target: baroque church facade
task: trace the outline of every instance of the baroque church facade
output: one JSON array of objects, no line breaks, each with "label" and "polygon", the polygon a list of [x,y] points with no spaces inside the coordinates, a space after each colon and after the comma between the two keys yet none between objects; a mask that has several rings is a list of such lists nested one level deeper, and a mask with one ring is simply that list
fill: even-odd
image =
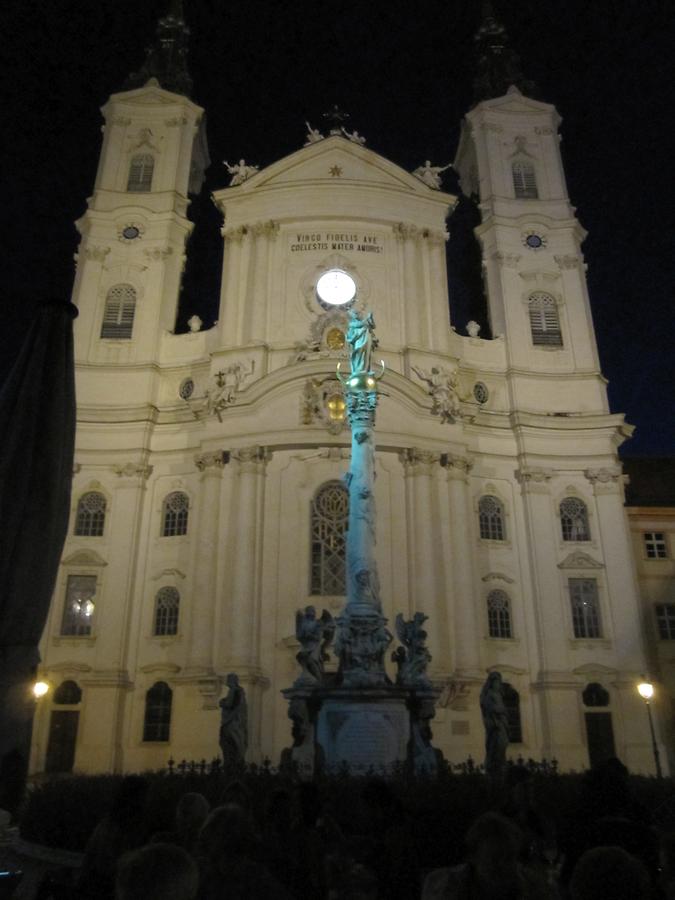
[{"label": "baroque church facade", "polygon": [[[282,691],[297,678],[295,611],[310,605],[338,616],[344,604],[344,552],[350,439],[337,364],[346,365],[345,332],[350,308],[373,313],[385,373],[376,427],[377,554],[384,611],[391,625],[397,612],[426,614],[431,677],[439,690],[433,741],[451,762],[483,758],[483,732],[477,695],[488,671],[499,670],[507,684],[512,756],[557,758],[562,769],[581,769],[605,755],[618,755],[635,771],[652,772],[652,754],[636,684],[645,668],[639,601],[617,449],[631,431],[609,408],[595,341],[581,248],[584,235],[567,195],[558,139],[559,118],[553,106],[532,98],[511,57],[481,58],[482,91],[465,119],[454,165],[464,194],[479,196],[484,276],[493,338],[484,338],[475,324],[450,322],[446,266],[447,220],[456,202],[429,163],[412,174],[369,149],[337,124],[324,136],[310,130],[304,147],[263,169],[234,165],[232,184],[213,195],[223,218],[224,261],[218,322],[206,331],[195,316],[186,334],[174,333],[189,222],[185,212],[209,162],[202,110],[187,97],[182,18],[176,12],[159,23],[171,40],[152,52],[137,83],[107,101],[102,151],[92,198],[78,226],[81,236],[74,289],[78,426],[71,523],[42,645],[42,673],[53,688],[36,713],[31,765],[33,771],[134,771],[165,766],[168,759],[210,759],[218,754],[219,702],[227,673],[236,672],[248,698],[249,760],[278,759],[291,734]],[[353,295],[336,304],[316,285],[325,274],[353,284]],[[482,25],[494,38],[504,34],[491,16]]]}]

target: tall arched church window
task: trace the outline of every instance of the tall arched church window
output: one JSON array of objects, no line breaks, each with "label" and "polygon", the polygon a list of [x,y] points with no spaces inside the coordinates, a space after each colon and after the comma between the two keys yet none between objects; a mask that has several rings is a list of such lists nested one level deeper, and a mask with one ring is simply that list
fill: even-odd
[{"label": "tall arched church window", "polygon": [[348,520],[349,500],[348,490],[340,482],[332,481],[323,485],[317,492],[312,502],[311,513],[311,593],[317,595],[344,595],[346,591],[345,561],[346,557],[346,532]]},{"label": "tall arched church window", "polygon": [[172,492],[164,499],[162,514],[162,536],[178,536],[187,534],[189,506],[189,500],[187,495],[182,492]]},{"label": "tall arched church window", "polygon": [[575,638],[601,638],[601,631],[599,602],[597,582],[595,579],[571,578],[569,582],[573,624],[573,633]]},{"label": "tall arched church window", "polygon": [[562,500],[560,504],[560,512],[562,535],[563,541],[590,541],[590,534],[588,518],[588,511],[585,503],[581,500],[575,497],[567,497]]},{"label": "tall arched church window", "polygon": [[533,344],[539,346],[563,346],[558,308],[555,299],[551,296],[543,292],[536,292],[529,297],[528,310]]},{"label": "tall arched church window", "polygon": [[538,192],[536,180],[535,168],[532,163],[524,161],[515,161],[512,166],[512,172],[515,196],[518,199],[538,199]]},{"label": "tall arched church window", "polygon": [[93,618],[95,607],[94,599],[96,595],[97,580],[95,575],[69,575],[67,581],[66,594],[60,634],[64,636],[87,636],[91,634]]},{"label": "tall arched church window", "polygon": [[508,683],[504,682],[502,686],[502,695],[507,714],[508,719],[507,723],[509,743],[522,743],[522,727],[520,711],[520,700],[518,692]]},{"label": "tall arched church window", "polygon": [[143,738],[143,742],[165,742],[169,741],[172,706],[172,689],[164,682],[157,682],[146,692]]},{"label": "tall arched church window", "polygon": [[485,495],[479,499],[479,517],[480,535],[481,539],[494,540],[505,540],[505,530],[503,506],[497,497],[490,495]]},{"label": "tall arched church window", "polygon": [[91,491],[82,495],[78,501],[74,532],[76,536],[103,536],[106,508],[106,500],[103,494],[95,491]]},{"label": "tall arched church window", "polygon": [[505,591],[497,589],[489,593],[487,599],[489,636],[493,638],[511,638],[512,634],[510,604],[509,598]]},{"label": "tall arched church window", "polygon": [[164,587],[157,593],[155,601],[154,628],[153,632],[155,636],[163,636],[176,635],[178,630],[178,625],[180,596],[178,590],[173,587]]},{"label": "tall arched church window", "polygon": [[136,304],[136,292],[132,285],[126,284],[117,284],[109,289],[106,299],[100,337],[107,339],[130,339],[132,335]]},{"label": "tall arched church window", "polygon": [[127,185],[127,192],[149,192],[151,189],[155,162],[154,157],[150,154],[140,154],[135,156],[131,159]]}]

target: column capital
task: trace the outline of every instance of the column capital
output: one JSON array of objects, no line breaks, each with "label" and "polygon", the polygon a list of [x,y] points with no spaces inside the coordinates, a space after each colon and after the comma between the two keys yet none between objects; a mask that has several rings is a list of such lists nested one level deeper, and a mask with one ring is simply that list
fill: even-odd
[{"label": "column capital", "polygon": [[514,472],[516,479],[523,489],[536,493],[548,493],[549,489],[549,482],[555,473],[552,469],[541,467],[530,467],[524,466]]},{"label": "column capital", "polygon": [[266,464],[272,458],[272,452],[269,448],[257,445],[247,447],[239,448],[231,452],[231,458],[235,460],[239,463],[240,471],[263,472]]},{"label": "column capital", "polygon": [[230,456],[229,451],[219,450],[214,451],[210,451],[195,455],[194,460],[196,468],[201,472],[208,472],[214,475],[221,470],[229,462]]},{"label": "column capital", "polygon": [[152,465],[146,465],[130,462],[123,464],[117,464],[110,467],[118,478],[130,480],[135,484],[142,483],[148,479],[153,470]]},{"label": "column capital", "polygon": [[473,459],[466,457],[450,453],[445,453],[440,456],[440,465],[445,468],[448,479],[466,481],[469,474],[474,464]]},{"label": "column capital", "polygon": [[399,458],[404,468],[406,475],[431,475],[433,466],[441,461],[441,455],[421,448],[411,447],[413,448],[406,448],[399,453]]},{"label": "column capital", "polygon": [[604,467],[597,469],[588,469],[584,470],[584,475],[592,485],[595,494],[607,494],[620,493],[627,482],[627,476],[624,475],[620,466],[613,467]]}]

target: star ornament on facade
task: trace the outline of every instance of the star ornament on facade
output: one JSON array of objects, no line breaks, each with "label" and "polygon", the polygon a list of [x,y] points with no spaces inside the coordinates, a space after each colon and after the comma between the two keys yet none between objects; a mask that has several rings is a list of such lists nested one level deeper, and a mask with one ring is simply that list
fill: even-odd
[{"label": "star ornament on facade", "polygon": [[332,177],[341,177],[343,173],[342,168],[336,164],[329,169],[329,172]]}]

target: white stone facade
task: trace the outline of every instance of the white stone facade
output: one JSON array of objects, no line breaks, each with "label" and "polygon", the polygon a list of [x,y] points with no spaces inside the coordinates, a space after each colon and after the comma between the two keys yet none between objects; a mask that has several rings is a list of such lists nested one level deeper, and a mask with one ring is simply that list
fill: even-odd
[{"label": "white stone facade", "polygon": [[[219,321],[211,330],[173,334],[187,235],[187,191],[208,164],[199,107],[151,84],[110,98],[95,193],[79,226],[82,234],[75,285],[78,428],[72,523],[42,645],[42,671],[53,687],[72,679],[83,689],[80,703],[58,706],[51,691],[35,718],[32,769],[41,772],[47,763],[51,716],[55,710],[78,712],[73,767],[80,771],[131,771],[164,766],[168,758],[209,759],[218,754],[218,701],[228,671],[236,671],[249,699],[249,759],[277,758],[291,738],[282,691],[297,678],[295,610],[311,603],[337,614],[344,598],[311,595],[310,510],[317,489],[347,472],[350,441],[340,418],[335,372],[346,316],[319,306],[314,285],[325,270],[340,267],[356,280],[358,309],[373,311],[386,371],[377,420],[378,567],[385,615],[427,613],[432,678],[444,688],[434,725],[434,741],[451,761],[483,757],[478,691],[488,669],[497,668],[519,696],[523,741],[510,747],[513,756],[558,758],[563,769],[588,766],[586,685],[597,682],[607,691],[616,753],[635,771],[651,771],[653,762],[635,682],[646,667],[637,591],[617,448],[629,432],[620,415],[610,414],[597,354],[580,247],[584,235],[566,195],[554,108],[517,93],[476,105],[466,119],[456,162],[463,190],[480,194],[482,247],[494,340],[462,335],[466,323],[449,323],[445,249],[446,219],[456,201],[356,142],[335,135],[307,146],[214,196],[224,218],[225,249]],[[78,584],[95,584],[94,611],[80,634],[65,634],[64,606]],[[88,491],[105,497],[103,533],[75,534],[78,505]],[[171,688],[171,726],[147,730],[146,694],[158,682]],[[454,373],[453,415],[441,416],[430,387],[416,371]],[[178,624],[157,635],[156,597],[165,586],[179,591]],[[188,497],[186,532],[163,536],[166,499],[173,492]],[[569,497],[585,504],[587,531],[561,522],[560,504]],[[150,190],[128,190],[130,166],[151,166]],[[534,177],[537,197],[514,195],[514,163],[528,192]],[[506,616],[487,610],[490,595],[510,604]],[[497,513],[480,526],[486,496]],[[581,586],[586,590],[586,609],[572,611]],[[113,336],[100,337],[107,314]]]}]

